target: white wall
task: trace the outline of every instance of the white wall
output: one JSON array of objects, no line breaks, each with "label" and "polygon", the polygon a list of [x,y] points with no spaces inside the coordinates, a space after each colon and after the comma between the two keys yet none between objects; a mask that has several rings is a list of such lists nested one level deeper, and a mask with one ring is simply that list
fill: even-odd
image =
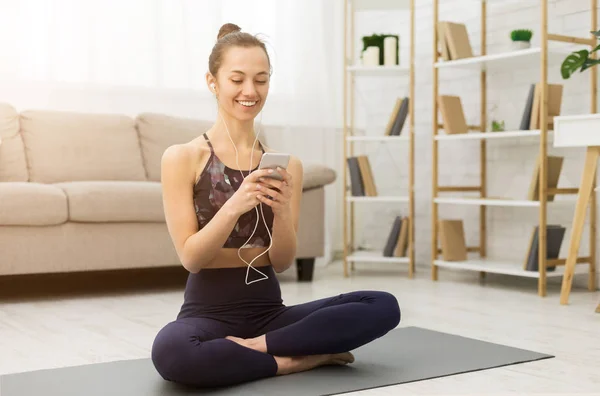
[{"label": "white wall", "polygon": [[[431,0],[418,0],[416,14],[416,77],[415,94],[416,170],[415,174],[416,208],[416,249],[417,265],[425,270],[430,266],[432,166],[432,25],[433,13]],[[488,195],[525,199],[539,146],[536,138],[489,140],[487,155],[488,177]],[[517,63],[502,70],[489,71],[487,80],[488,124],[494,117],[505,121],[507,130],[518,129],[529,86],[539,78],[539,60],[528,64]],[[525,258],[531,233],[538,220],[538,209],[499,207],[488,207],[488,256],[520,261]],[[539,45],[541,14],[539,0],[518,1],[487,1],[487,54],[508,51],[510,30],[517,28],[533,29],[532,45]],[[469,142],[447,142],[440,144],[439,181],[441,185],[477,185],[479,181],[479,141]],[[370,81],[359,82],[357,89],[357,106],[359,125],[385,124],[395,96],[406,95],[408,88],[398,80]],[[381,192],[397,193],[406,189],[405,148],[370,144],[367,151],[371,155],[377,184]],[[548,0],[548,29],[552,33],[589,37],[590,16],[588,0]],[[439,73],[439,94],[460,94],[468,124],[479,124],[480,102],[479,72],[444,70]],[[582,114],[590,111],[589,72],[562,81],[559,70],[561,60],[549,64],[549,82],[564,84],[562,114]],[[474,55],[480,54],[480,2],[472,0],[440,0],[439,19],[466,23]],[[356,42],[372,32],[402,34],[403,58],[408,58],[408,20],[401,15],[389,13],[373,13],[357,18]],[[361,225],[363,242],[378,248],[382,247],[395,214],[408,214],[407,206],[383,204],[374,212],[363,212]],[[439,212],[440,218],[459,218],[464,219],[468,245],[478,245],[478,207],[442,205]],[[566,156],[559,187],[574,187],[579,185],[584,150],[555,150],[550,146],[549,153]],[[562,258],[566,256],[574,205],[565,205],[549,210],[548,222],[567,225],[567,235],[561,251]],[[579,255],[587,255],[589,243],[587,221]],[[389,168],[391,162],[388,153],[394,154],[400,170]],[[568,45],[567,51],[583,48],[577,45]],[[584,275],[578,284],[587,284]]]}]

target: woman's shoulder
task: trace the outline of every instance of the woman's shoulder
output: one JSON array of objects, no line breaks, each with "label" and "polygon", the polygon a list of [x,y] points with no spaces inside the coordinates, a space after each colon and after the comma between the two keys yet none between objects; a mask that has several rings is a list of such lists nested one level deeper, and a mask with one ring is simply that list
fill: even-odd
[{"label": "woman's shoulder", "polygon": [[167,147],[163,153],[161,163],[162,168],[176,169],[181,172],[190,172],[190,176],[195,174],[198,164],[207,161],[210,155],[211,150],[204,138],[197,138],[189,142],[174,144]]}]

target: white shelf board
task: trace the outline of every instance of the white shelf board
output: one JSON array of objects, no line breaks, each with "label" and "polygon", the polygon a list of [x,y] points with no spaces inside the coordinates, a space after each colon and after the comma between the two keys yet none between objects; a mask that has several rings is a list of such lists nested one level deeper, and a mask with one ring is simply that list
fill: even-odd
[{"label": "white shelf board", "polygon": [[387,66],[383,65],[377,66],[372,66],[354,65],[352,66],[347,66],[347,71],[357,76],[367,76],[371,77],[384,76],[402,76],[410,74],[410,68],[402,65],[393,65]]},{"label": "white shelf board", "polygon": [[410,10],[410,0],[349,0],[353,5],[353,9],[356,11],[374,11],[397,10]]},{"label": "white shelf board", "polygon": [[[537,137],[541,135],[540,130],[519,130],[515,131],[489,132],[472,132],[460,134],[439,134],[435,136],[435,140],[470,140],[493,139],[502,139],[522,137]],[[548,131],[547,137],[551,135],[552,131]]]},{"label": "white shelf board", "polygon": [[[434,260],[434,265],[445,268],[486,272],[532,278],[539,278],[539,272],[533,271],[527,271],[523,269],[523,262],[486,259],[469,259],[465,261],[454,261]],[[547,278],[559,277],[563,277],[565,265],[557,266],[555,270],[546,272]],[[587,274],[589,270],[589,263],[581,263],[576,265],[575,270],[575,274]]]},{"label": "white shelf board", "polygon": [[409,196],[347,196],[346,198],[347,202],[368,203],[394,202],[409,202]]},{"label": "white shelf board", "polygon": [[345,139],[348,141],[386,141],[390,142],[397,141],[409,141],[410,137],[407,135],[403,135],[399,136],[350,136]]},{"label": "white shelf board", "polygon": [[349,262],[367,262],[390,263],[404,263],[408,264],[410,261],[409,257],[384,257],[383,252],[371,251],[355,251],[346,257]]},{"label": "white shelf board", "polygon": [[438,197],[434,199],[434,203],[445,204],[489,206],[501,206],[524,207],[539,207],[539,201],[525,200],[519,200],[504,198],[481,198],[473,197],[475,198],[466,197],[462,198],[458,197]]},{"label": "white shelf board", "polygon": [[[525,49],[512,51],[481,56],[476,56],[455,60],[435,62],[435,67],[439,69],[450,68],[483,69],[487,69],[491,67],[504,67],[510,65],[513,67],[520,62],[525,63],[530,66],[534,61],[539,63],[541,55],[541,48],[536,47]],[[555,61],[562,61],[568,53],[564,50],[549,49],[548,50],[548,63]]]}]

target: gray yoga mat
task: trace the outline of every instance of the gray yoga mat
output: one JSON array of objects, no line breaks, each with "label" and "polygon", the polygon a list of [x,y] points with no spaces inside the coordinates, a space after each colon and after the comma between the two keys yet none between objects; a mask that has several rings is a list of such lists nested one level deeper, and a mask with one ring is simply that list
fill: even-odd
[{"label": "gray yoga mat", "polygon": [[189,388],[165,381],[157,374],[150,359],[139,359],[11,374],[0,377],[0,395],[5,396],[39,395],[44,396],[72,396],[76,395],[97,396],[165,396],[190,395],[280,395],[293,396],[330,395],[393,385],[538,360],[553,357],[549,355],[434,331],[417,327],[406,327],[393,330],[383,337],[353,351],[356,361],[348,366],[326,366],[300,373],[264,379],[227,388],[206,390]]}]

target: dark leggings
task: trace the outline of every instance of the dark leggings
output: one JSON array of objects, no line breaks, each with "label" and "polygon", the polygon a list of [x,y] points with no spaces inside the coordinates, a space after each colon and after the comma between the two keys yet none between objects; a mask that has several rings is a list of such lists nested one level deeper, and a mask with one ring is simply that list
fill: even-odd
[{"label": "dark leggings", "polygon": [[231,322],[205,317],[183,317],[169,323],[158,332],[152,348],[152,359],[157,370],[164,379],[191,386],[206,387],[232,385],[276,375],[278,368],[274,356],[299,356],[348,352],[380,337],[396,327],[400,321],[400,310],[396,298],[389,293],[378,291],[356,291],[306,303],[268,311],[268,320],[257,320],[261,325],[252,329],[252,336],[266,335],[267,353],[258,352],[223,338],[230,335],[240,336]]}]

